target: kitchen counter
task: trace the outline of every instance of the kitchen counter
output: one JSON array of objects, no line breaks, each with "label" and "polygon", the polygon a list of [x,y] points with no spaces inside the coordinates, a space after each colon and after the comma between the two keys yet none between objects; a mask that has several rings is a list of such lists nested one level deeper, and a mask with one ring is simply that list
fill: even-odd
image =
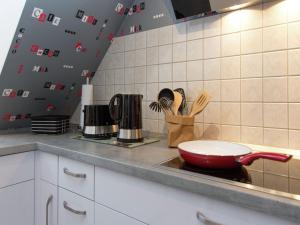
[{"label": "kitchen counter", "polygon": [[206,196],[258,211],[273,215],[289,220],[299,222],[300,220],[300,195],[294,195],[272,191],[247,184],[241,184],[236,182],[224,180],[203,175],[184,172],[162,166],[160,164],[178,156],[178,150],[167,148],[166,140],[132,149],[128,149],[114,146],[100,144],[72,139],[76,134],[72,133],[57,136],[43,135],[37,135],[26,132],[13,134],[0,134],[0,156],[38,150],[50,153],[91,164],[118,172],[144,179],[187,191]]}]

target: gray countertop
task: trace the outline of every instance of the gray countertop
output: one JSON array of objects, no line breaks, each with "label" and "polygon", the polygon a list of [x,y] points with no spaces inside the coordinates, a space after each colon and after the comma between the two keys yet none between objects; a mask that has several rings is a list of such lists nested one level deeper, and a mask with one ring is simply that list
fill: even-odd
[{"label": "gray countertop", "polygon": [[211,177],[203,175],[186,172],[181,172],[175,169],[167,168],[160,165],[162,163],[178,156],[178,150],[168,148],[165,140],[155,143],[131,149],[112,146],[77,140],[71,138],[77,134],[68,134],[55,136],[47,135],[37,135],[27,132],[22,133],[6,134],[0,134],[0,156],[19,153],[29,151],[38,150],[59,155],[65,157],[91,164],[118,172],[137,177],[194,193],[203,195],[237,205],[280,217],[288,220],[300,222],[300,196],[281,193],[271,192],[266,189]]}]

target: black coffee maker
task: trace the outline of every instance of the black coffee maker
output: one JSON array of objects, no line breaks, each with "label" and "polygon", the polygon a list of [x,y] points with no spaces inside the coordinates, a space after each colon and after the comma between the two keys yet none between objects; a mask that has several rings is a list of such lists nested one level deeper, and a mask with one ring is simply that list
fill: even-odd
[{"label": "black coffee maker", "polygon": [[142,128],[142,103],[143,95],[125,94],[118,94],[113,96],[109,104],[109,109],[112,120],[113,119],[119,123],[119,132],[117,136],[118,141],[126,143],[134,143],[143,141]]}]

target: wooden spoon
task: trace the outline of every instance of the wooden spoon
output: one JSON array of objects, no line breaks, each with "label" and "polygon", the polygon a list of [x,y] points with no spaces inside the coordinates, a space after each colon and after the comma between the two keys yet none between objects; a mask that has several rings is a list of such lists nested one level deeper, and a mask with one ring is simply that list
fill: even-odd
[{"label": "wooden spoon", "polygon": [[182,95],[178,92],[173,92],[174,94],[174,101],[172,105],[172,109],[173,113],[175,116],[178,115],[178,112],[183,100],[183,99]]},{"label": "wooden spoon", "polygon": [[211,98],[205,90],[204,92],[199,95],[194,102],[192,106],[191,111],[189,115],[191,117],[192,117],[202,112],[209,102]]}]

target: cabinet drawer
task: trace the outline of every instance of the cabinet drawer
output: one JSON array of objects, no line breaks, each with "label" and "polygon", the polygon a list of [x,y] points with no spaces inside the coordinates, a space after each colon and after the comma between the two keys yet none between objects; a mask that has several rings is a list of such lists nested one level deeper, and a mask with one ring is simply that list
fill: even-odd
[{"label": "cabinet drawer", "polygon": [[92,200],[94,199],[94,166],[86,164],[76,161],[61,157],[59,159],[59,186],[69,190],[83,196]]},{"label": "cabinet drawer", "polygon": [[97,204],[95,204],[95,225],[115,225],[119,224],[126,225],[145,225],[145,223],[143,223],[127,216],[123,214],[119,213],[101,205]]},{"label": "cabinet drawer", "polygon": [[58,224],[61,225],[94,225],[94,202],[68,191],[61,188],[59,190],[59,204],[58,208],[59,212]]},{"label": "cabinet drawer", "polygon": [[42,179],[47,181],[55,185],[59,184],[58,183],[58,156],[53,154],[50,154],[38,151],[37,153],[36,151],[36,178]]},{"label": "cabinet drawer", "polygon": [[0,188],[26,181],[33,179],[34,179],[34,152],[25,152],[27,153],[23,153],[11,155],[0,157]]}]

